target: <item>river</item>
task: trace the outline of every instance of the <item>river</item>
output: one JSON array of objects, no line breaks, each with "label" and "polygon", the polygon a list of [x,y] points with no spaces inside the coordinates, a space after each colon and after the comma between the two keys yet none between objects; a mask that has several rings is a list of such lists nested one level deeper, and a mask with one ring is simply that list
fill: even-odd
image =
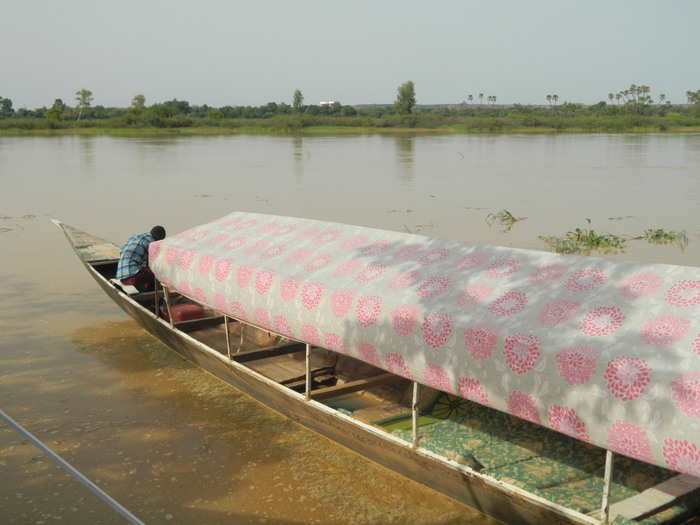
[{"label": "river", "polygon": [[[546,249],[539,236],[560,235],[579,226],[631,237],[653,227],[687,232],[687,248],[631,240],[619,258],[697,266],[700,262],[700,134],[592,135],[443,135],[376,134],[337,136],[198,136],[138,138],[100,136],[0,137],[0,406],[147,523],[297,523],[446,524],[486,522],[484,515],[375,465],[276,414],[183,361],[137,327],[96,287],[49,218],[53,217],[118,243],[159,223],[172,233],[237,210],[316,218],[488,244]],[[0,519],[4,523],[121,523],[121,519],[6,426],[0,423]],[[487,219],[502,209],[521,219],[509,231]]]}]

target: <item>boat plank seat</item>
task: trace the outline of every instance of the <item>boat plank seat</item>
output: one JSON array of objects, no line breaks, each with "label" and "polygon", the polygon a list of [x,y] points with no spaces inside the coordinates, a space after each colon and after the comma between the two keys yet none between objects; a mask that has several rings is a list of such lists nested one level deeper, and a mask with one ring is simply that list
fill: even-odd
[{"label": "boat plank seat", "polygon": [[689,494],[700,489],[700,478],[683,474],[671,478],[643,491],[636,495],[611,505],[609,511],[611,521],[620,516],[630,520],[637,520],[656,513],[663,509],[672,505],[681,497]]},{"label": "boat plank seat", "polygon": [[215,316],[210,316],[176,322],[173,323],[176,328],[183,331],[188,332],[219,325],[224,323],[224,316],[217,315]]},{"label": "boat plank seat", "polygon": [[317,400],[326,399],[357,391],[362,390],[386,383],[397,381],[406,381],[401,377],[391,373],[385,373],[365,378],[347,382],[342,384],[317,390],[311,393],[311,398]]},{"label": "boat plank seat", "polygon": [[233,355],[232,354],[232,359],[240,363],[277,356],[304,351],[306,347],[304,343],[287,343],[264,347],[246,351],[242,351]]}]

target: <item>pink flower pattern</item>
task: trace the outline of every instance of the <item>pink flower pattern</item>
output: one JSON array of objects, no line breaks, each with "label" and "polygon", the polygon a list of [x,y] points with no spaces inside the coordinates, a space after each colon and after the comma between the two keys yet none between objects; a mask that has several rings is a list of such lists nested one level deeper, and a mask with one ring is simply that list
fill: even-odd
[{"label": "pink flower pattern", "polygon": [[269,327],[269,315],[267,310],[263,308],[256,308],[253,313],[254,321],[258,326],[265,327]]},{"label": "pink flower pattern", "polygon": [[200,255],[198,262],[198,272],[203,275],[207,275],[210,271],[211,267],[215,260],[215,257],[212,255]]},{"label": "pink flower pattern", "polygon": [[609,390],[614,396],[623,401],[629,401],[638,397],[644,393],[650,382],[650,375],[651,371],[644,360],[636,357],[622,357],[616,358],[608,362],[604,375]]},{"label": "pink flower pattern", "polygon": [[320,346],[320,337],[318,329],[314,325],[307,323],[301,325],[301,336],[302,340],[311,345]]},{"label": "pink flower pattern", "polygon": [[690,325],[690,321],[686,319],[669,316],[660,316],[645,323],[641,329],[641,333],[644,340],[650,345],[658,347],[666,347],[671,346],[681,340],[687,331]]},{"label": "pink flower pattern", "polygon": [[479,360],[488,359],[497,348],[499,331],[495,325],[489,325],[484,324],[472,326],[464,331],[465,345],[467,350],[474,359]]},{"label": "pink flower pattern", "polygon": [[356,271],[364,264],[362,260],[358,259],[352,259],[343,263],[336,267],[333,273],[334,276],[346,276],[351,274]]},{"label": "pink flower pattern", "polygon": [[419,311],[418,306],[415,305],[399,306],[390,313],[391,321],[394,331],[401,336],[407,336],[412,332],[417,322],[418,312]]},{"label": "pink flower pattern", "polygon": [[519,375],[527,372],[533,368],[540,356],[539,347],[539,341],[536,336],[528,334],[515,334],[505,338],[504,347],[504,355],[507,367]]},{"label": "pink flower pattern", "polygon": [[515,273],[519,267],[519,261],[516,259],[502,258],[504,259],[499,259],[490,264],[486,270],[486,276],[493,278],[500,278]]},{"label": "pink flower pattern", "polygon": [[244,236],[239,236],[230,240],[221,246],[223,249],[231,251],[236,249],[242,246],[247,242],[247,238]]},{"label": "pink flower pattern", "polygon": [[619,308],[615,307],[601,306],[594,309],[587,314],[582,321],[581,326],[581,330],[586,334],[590,336],[601,336],[608,335],[616,331],[621,326],[625,319],[623,312]]},{"label": "pink flower pattern", "polygon": [[663,446],[663,454],[667,466],[674,470],[696,476],[700,476],[700,451],[696,445],[687,441],[681,440],[665,439]]},{"label": "pink flower pattern", "polygon": [[297,248],[288,255],[284,260],[285,262],[293,264],[302,262],[314,252],[312,250],[305,248]]},{"label": "pink flower pattern", "polygon": [[245,310],[240,302],[236,301],[233,301],[229,311],[232,317],[243,320],[247,320],[247,316]]},{"label": "pink flower pattern", "polygon": [[700,280],[681,280],[672,286],[666,294],[666,299],[668,303],[675,306],[686,307],[692,306],[700,304]]},{"label": "pink flower pattern", "polygon": [[280,281],[280,295],[284,301],[291,301],[294,297],[298,288],[299,284],[297,280],[290,278],[285,278]]},{"label": "pink flower pattern", "polygon": [[356,306],[356,313],[358,322],[361,326],[366,327],[370,326],[375,323],[379,316],[381,311],[382,301],[381,297],[377,296],[366,296],[359,299]]},{"label": "pink flower pattern", "polygon": [[386,240],[379,240],[361,249],[361,253],[366,256],[375,256],[380,254],[384,252],[390,248],[390,242]]},{"label": "pink flower pattern", "polygon": [[213,299],[214,307],[216,310],[220,312],[225,313],[227,309],[226,306],[226,300],[224,296],[220,294],[215,294]]},{"label": "pink flower pattern", "polygon": [[566,267],[560,264],[552,264],[537,269],[527,277],[533,285],[549,284],[558,280],[566,273]]},{"label": "pink flower pattern", "polygon": [[570,291],[577,292],[591,290],[600,286],[606,281],[606,276],[602,271],[595,269],[585,269],[575,273],[567,280],[565,285]]},{"label": "pink flower pattern", "polygon": [[537,424],[540,424],[540,420],[539,411],[536,403],[533,397],[522,392],[518,391],[513,391],[507,399],[507,409],[509,413],[518,417]]},{"label": "pink flower pattern", "polygon": [[281,244],[277,244],[270,247],[264,251],[261,255],[261,257],[268,259],[276,257],[282,254],[286,249],[286,245]]},{"label": "pink flower pattern", "polygon": [[488,260],[489,256],[484,253],[475,253],[464,257],[460,259],[456,266],[456,271],[462,271],[471,269],[482,265]]},{"label": "pink flower pattern", "polygon": [[215,262],[214,271],[215,279],[220,282],[225,281],[228,277],[232,268],[232,261],[229,259],[221,259]]},{"label": "pink flower pattern", "polygon": [[398,260],[408,260],[416,258],[419,255],[423,248],[422,244],[409,244],[401,248],[395,253],[393,257]]},{"label": "pink flower pattern", "polygon": [[178,260],[179,252],[179,247],[175,246],[168,246],[166,249],[166,261],[168,264],[172,264],[176,262]]},{"label": "pink flower pattern", "polygon": [[263,294],[267,293],[272,285],[274,278],[274,272],[267,270],[261,270],[256,274],[255,283],[255,288],[258,294]]},{"label": "pink flower pattern", "polygon": [[377,350],[374,346],[370,344],[365,342],[361,342],[358,346],[358,354],[361,359],[366,362],[378,367],[380,366],[380,363]]},{"label": "pink flower pattern", "polygon": [[607,444],[612,451],[643,461],[648,462],[652,461],[652,455],[650,443],[646,435],[646,431],[636,426],[621,420],[617,420],[607,431]]},{"label": "pink flower pattern", "polygon": [[417,292],[418,295],[425,298],[441,294],[449,288],[450,280],[446,277],[437,276],[439,277],[432,277],[426,280],[418,287]]},{"label": "pink flower pattern", "polygon": [[422,331],[424,342],[433,349],[437,349],[443,346],[449,339],[453,332],[453,321],[451,315],[440,313],[431,313],[425,317],[422,327]]},{"label": "pink flower pattern", "polygon": [[394,289],[404,289],[409,287],[416,283],[419,278],[418,272],[414,271],[410,271],[408,272],[402,272],[398,274],[392,279],[390,283],[390,287]]},{"label": "pink flower pattern", "polygon": [[194,259],[195,255],[195,251],[190,249],[185,249],[180,252],[179,257],[178,265],[181,269],[186,270],[190,267]]},{"label": "pink flower pattern", "polygon": [[694,340],[692,344],[692,349],[695,354],[700,355],[700,334],[698,334]]},{"label": "pink flower pattern", "polygon": [[273,318],[273,325],[274,329],[278,334],[289,337],[294,337],[293,332],[288,322],[284,316],[280,315],[275,315]]},{"label": "pink flower pattern", "polygon": [[489,399],[488,394],[478,380],[471,378],[460,378],[458,382],[458,392],[460,396],[482,405],[489,406]]},{"label": "pink flower pattern", "polygon": [[556,362],[559,373],[570,386],[585,384],[591,377],[595,373],[599,351],[584,345],[576,345],[564,349],[556,354]]},{"label": "pink flower pattern", "polygon": [[344,250],[351,250],[357,247],[366,243],[368,239],[368,237],[364,235],[358,235],[346,240],[341,243],[341,248]]},{"label": "pink flower pattern", "polygon": [[492,314],[498,317],[503,317],[515,314],[523,310],[527,304],[527,298],[525,293],[512,291],[504,294],[491,303],[489,310]]},{"label": "pink flower pattern", "polygon": [[193,293],[194,299],[202,304],[206,304],[207,302],[207,298],[205,293],[203,289],[199,287],[198,287],[193,290]]},{"label": "pink flower pattern", "polygon": [[563,299],[547,303],[541,310],[539,316],[540,322],[545,326],[555,326],[569,320],[574,317],[581,303],[579,303]]},{"label": "pink flower pattern", "polygon": [[154,261],[157,257],[160,251],[161,243],[161,241],[155,241],[148,244],[148,257],[149,261]]},{"label": "pink flower pattern", "polygon": [[318,270],[328,265],[332,258],[330,254],[319,254],[310,260],[305,266],[305,270],[310,272]]},{"label": "pink flower pattern", "polygon": [[649,273],[640,273],[626,279],[620,287],[620,294],[627,298],[632,299],[653,294],[659,289],[663,282],[663,278],[657,274]]},{"label": "pink flower pattern", "polygon": [[691,371],[681,375],[671,384],[672,392],[672,398],[675,405],[684,413],[690,417],[700,418],[700,371]]},{"label": "pink flower pattern", "polygon": [[481,304],[485,302],[491,294],[493,290],[491,287],[482,285],[471,285],[464,288],[458,295],[458,303],[463,306],[467,306]]},{"label": "pink flower pattern", "polygon": [[409,370],[402,355],[397,353],[387,353],[384,358],[385,360],[386,369],[390,372],[403,377],[411,379],[411,375]]},{"label": "pink flower pattern", "polygon": [[574,409],[564,406],[555,405],[549,408],[548,413],[548,417],[551,428],[565,434],[580,440],[588,441],[588,435],[585,428],[585,423],[579,418]]},{"label": "pink flower pattern", "polygon": [[303,285],[301,292],[301,302],[305,309],[310,310],[317,307],[322,297],[326,287],[320,283],[307,283]]},{"label": "pink flower pattern", "polygon": [[344,345],[339,335],[332,333],[325,333],[324,340],[326,348],[333,351],[341,353],[345,353]]},{"label": "pink flower pattern", "polygon": [[319,234],[319,235],[315,237],[314,242],[317,244],[326,244],[336,241],[340,235],[340,232],[337,230],[329,230]]},{"label": "pink flower pattern", "polygon": [[452,392],[451,382],[446,370],[442,367],[428,364],[423,372],[423,382],[428,386],[444,392]]},{"label": "pink flower pattern", "polygon": [[385,272],[385,267],[381,265],[369,265],[356,277],[356,281],[363,283],[368,282],[381,276]]},{"label": "pink flower pattern", "polygon": [[446,249],[436,249],[430,251],[419,257],[418,262],[423,265],[429,265],[439,263],[443,261],[449,257],[450,251]]}]

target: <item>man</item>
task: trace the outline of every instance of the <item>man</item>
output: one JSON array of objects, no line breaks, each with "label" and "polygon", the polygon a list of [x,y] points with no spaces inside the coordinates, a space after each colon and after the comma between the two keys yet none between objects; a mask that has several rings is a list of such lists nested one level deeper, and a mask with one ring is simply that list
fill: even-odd
[{"label": "man", "polygon": [[166,234],[165,229],[161,226],[154,226],[149,233],[138,234],[130,236],[120,251],[120,258],[117,270],[116,279],[127,285],[132,285],[137,288],[140,292],[146,291],[150,291],[154,289],[154,276],[148,266],[148,247],[151,242],[164,239]]}]

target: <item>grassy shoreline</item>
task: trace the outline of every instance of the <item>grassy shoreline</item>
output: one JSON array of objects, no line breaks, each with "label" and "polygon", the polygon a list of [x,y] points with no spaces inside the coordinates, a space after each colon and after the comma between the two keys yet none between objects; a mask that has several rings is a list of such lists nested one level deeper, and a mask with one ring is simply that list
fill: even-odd
[{"label": "grassy shoreline", "polygon": [[683,126],[669,127],[663,130],[656,126],[634,127],[616,131],[603,128],[589,128],[519,127],[498,129],[480,128],[441,127],[437,128],[408,128],[320,126],[311,126],[299,129],[282,129],[271,127],[248,127],[232,128],[210,127],[152,128],[100,128],[94,127],[55,129],[22,129],[18,128],[0,129],[0,136],[58,136],[71,135],[94,136],[102,135],[135,137],[146,136],[166,136],[237,135],[246,134],[269,135],[365,134],[489,134],[493,135],[528,134],[601,134],[696,133],[700,132],[700,126]]}]

